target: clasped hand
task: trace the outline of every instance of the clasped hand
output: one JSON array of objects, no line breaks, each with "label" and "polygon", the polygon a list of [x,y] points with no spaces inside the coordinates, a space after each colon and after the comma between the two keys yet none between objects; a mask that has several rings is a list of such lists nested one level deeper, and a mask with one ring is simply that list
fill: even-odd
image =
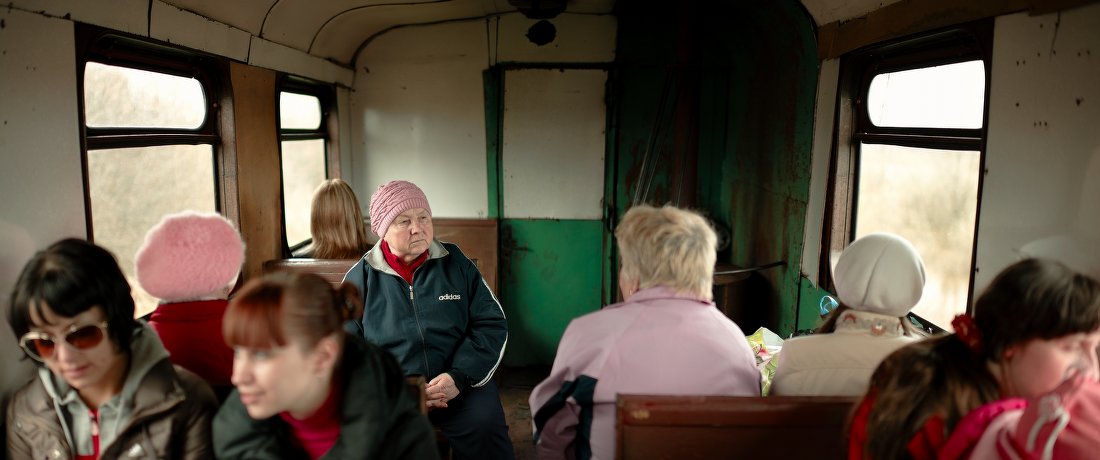
[{"label": "clasped hand", "polygon": [[427,385],[425,389],[427,396],[426,404],[429,409],[444,408],[448,407],[448,402],[458,396],[459,391],[451,375],[447,373],[442,373],[431,380]]}]

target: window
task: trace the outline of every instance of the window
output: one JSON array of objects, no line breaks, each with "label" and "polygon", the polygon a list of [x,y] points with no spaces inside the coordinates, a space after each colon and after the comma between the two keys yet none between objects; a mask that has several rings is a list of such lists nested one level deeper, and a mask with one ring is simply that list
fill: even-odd
[{"label": "window", "polygon": [[88,37],[83,57],[81,93],[85,131],[88,201],[91,239],[114,253],[133,290],[139,317],[155,309],[157,300],[145,293],[135,278],[133,260],[146,232],[166,214],[189,210],[212,212],[219,210],[215,156],[217,139],[212,79],[195,65],[203,60],[188,54],[121,36],[82,29]]},{"label": "window", "polygon": [[941,328],[949,328],[951,317],[967,311],[971,294],[974,249],[986,124],[985,113],[988,83],[989,33],[979,25],[872,49],[846,57],[842,63],[841,126],[849,129],[839,134],[830,190],[831,223],[826,230],[829,243],[825,273],[831,273],[841,252],[852,240],[874,232],[891,232],[906,238],[918,249],[925,264],[927,278],[923,297],[912,313]]},{"label": "window", "polygon": [[286,230],[286,241],[291,248],[298,247],[311,237],[310,228],[310,216],[312,195],[315,188],[328,177],[326,155],[329,136],[326,117],[330,112],[327,108],[330,91],[318,85],[311,85],[289,79],[280,95],[280,131],[284,209],[284,223]]}]

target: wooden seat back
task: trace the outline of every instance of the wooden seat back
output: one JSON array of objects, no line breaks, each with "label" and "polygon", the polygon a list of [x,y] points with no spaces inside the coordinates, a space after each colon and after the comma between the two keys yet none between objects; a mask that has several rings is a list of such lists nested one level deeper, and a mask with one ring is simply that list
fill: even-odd
[{"label": "wooden seat back", "polygon": [[850,397],[798,397],[794,396],[750,397],[619,395],[617,401],[616,458],[621,460],[747,458],[784,458],[844,459],[847,453],[847,420],[858,399]]},{"label": "wooden seat back", "polygon": [[[496,220],[476,219],[433,219],[436,239],[457,244],[466,256],[471,259],[478,268],[486,282],[493,291],[497,292],[497,280],[498,274],[497,263],[499,251]],[[290,271],[300,273],[310,273],[319,275],[334,286],[338,286],[346,273],[360,259],[320,259],[297,258],[267,260],[263,265],[263,273],[270,273],[276,271]]]},{"label": "wooden seat back", "polygon": [[319,275],[335,287],[340,285],[346,273],[359,259],[278,259],[266,261],[263,266],[264,274],[279,271],[288,271],[298,273],[308,273]]},{"label": "wooden seat back", "polygon": [[498,294],[498,265],[499,255],[498,232],[498,221],[494,219],[467,219],[433,218],[434,238],[444,242],[451,242],[457,245],[465,255],[473,261],[492,291]]}]

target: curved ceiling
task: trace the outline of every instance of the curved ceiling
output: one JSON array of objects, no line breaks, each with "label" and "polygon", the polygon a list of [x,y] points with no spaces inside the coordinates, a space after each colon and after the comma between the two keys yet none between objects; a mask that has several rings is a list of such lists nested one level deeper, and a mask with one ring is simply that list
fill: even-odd
[{"label": "curved ceiling", "polygon": [[[359,49],[377,35],[396,27],[478,18],[518,11],[514,4],[539,3],[532,0],[230,0],[160,0],[166,3],[245,31],[255,36],[351,67]],[[801,0],[818,25],[854,18],[898,0]],[[616,0],[567,0],[565,12],[586,14],[610,14]]]}]

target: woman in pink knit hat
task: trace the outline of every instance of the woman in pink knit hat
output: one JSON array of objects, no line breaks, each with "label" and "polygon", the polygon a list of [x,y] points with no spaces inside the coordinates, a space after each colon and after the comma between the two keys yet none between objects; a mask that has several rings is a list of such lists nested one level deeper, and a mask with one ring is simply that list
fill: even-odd
[{"label": "woman in pink knit hat", "polygon": [[455,245],[434,240],[431,209],[424,192],[412,182],[396,180],[383,185],[372,195],[369,208],[371,228],[381,239],[345,276],[345,281],[355,284],[364,295],[364,316],[355,325],[366,339],[391,352],[401,365],[406,376],[423,375],[429,381],[426,388],[430,419],[446,436],[456,459],[510,459],[514,456],[498,392],[492,377],[504,353],[508,332],[503,310],[473,262]]},{"label": "woman in pink knit hat", "polygon": [[222,339],[222,318],[228,305],[227,296],[235,285],[244,257],[244,245],[232,222],[215,213],[187,212],[167,215],[147,233],[144,243],[135,255],[135,270],[139,284],[150,294],[162,301],[148,319],[149,324],[159,335],[173,362],[197,374],[209,383],[222,400],[233,387],[230,381],[234,354]]}]

